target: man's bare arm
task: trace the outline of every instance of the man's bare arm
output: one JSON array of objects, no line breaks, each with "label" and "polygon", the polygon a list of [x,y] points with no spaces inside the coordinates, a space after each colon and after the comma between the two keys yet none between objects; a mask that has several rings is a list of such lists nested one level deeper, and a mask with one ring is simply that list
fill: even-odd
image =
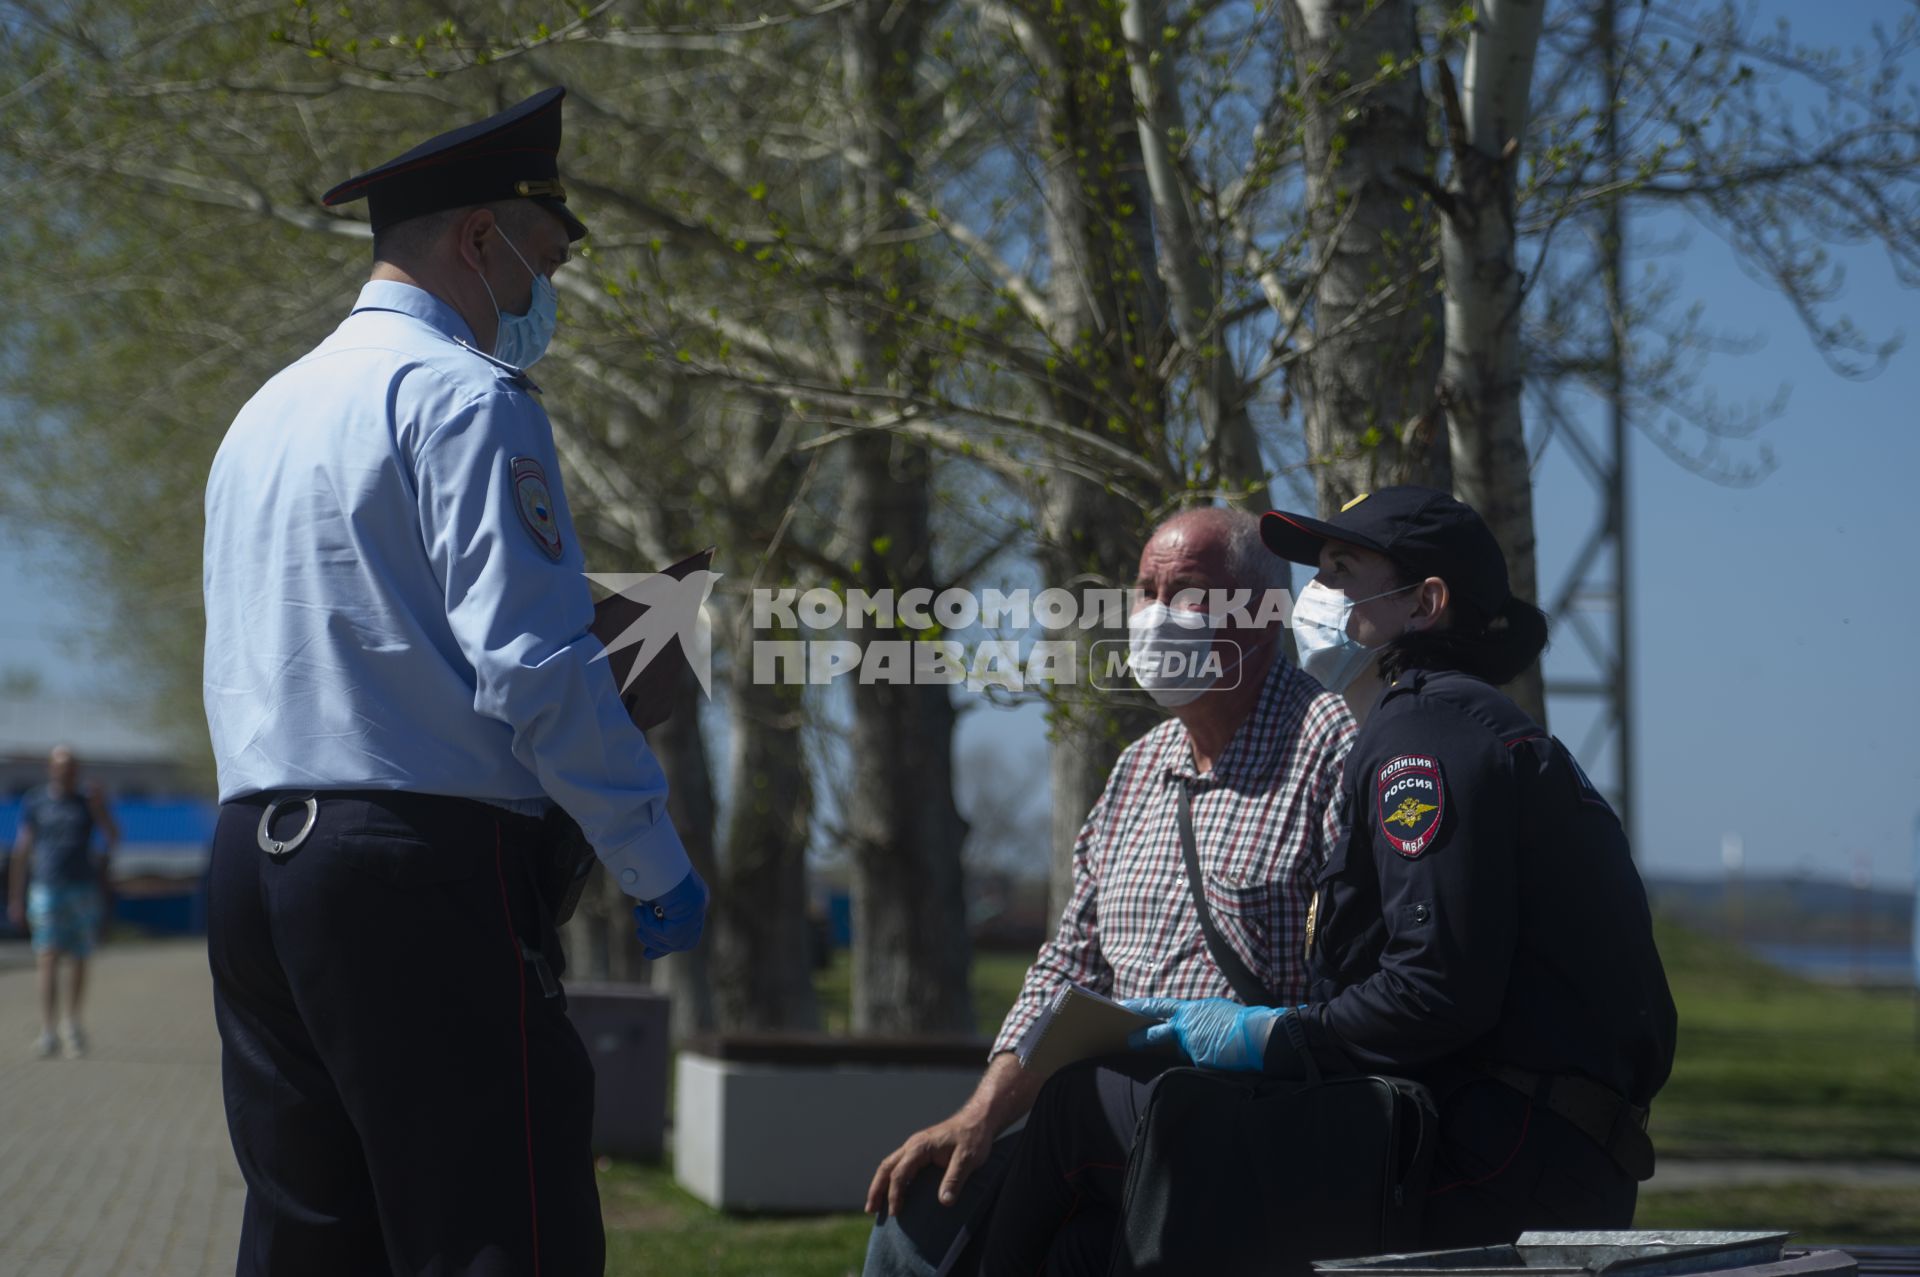
[{"label": "man's bare arm", "polygon": [[10,860],[8,872],[8,912],[10,921],[17,927],[25,918],[25,889],[28,869],[34,845],[34,832],[32,826],[23,820],[19,829]]},{"label": "man's bare arm", "polygon": [[96,785],[89,791],[89,803],[95,824],[103,833],[103,847],[95,862],[96,885],[100,896],[103,916],[110,916],[114,907],[111,868],[111,858],[120,840],[120,830],[106,801],[104,790]]},{"label": "man's bare arm", "polygon": [[102,830],[104,837],[103,856],[111,856],[116,849],[121,837],[121,831],[112,813],[103,789],[95,785],[89,793],[89,802],[95,824]]}]

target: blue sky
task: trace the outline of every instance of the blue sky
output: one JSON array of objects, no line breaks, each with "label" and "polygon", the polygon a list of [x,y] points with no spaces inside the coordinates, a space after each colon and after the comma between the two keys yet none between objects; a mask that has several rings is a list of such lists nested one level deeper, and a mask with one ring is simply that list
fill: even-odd
[{"label": "blue sky", "polygon": [[[1719,872],[1721,836],[1741,834],[1749,871],[1804,870],[1819,876],[1847,877],[1862,856],[1876,881],[1897,886],[1911,881],[1914,821],[1920,813],[1920,698],[1907,667],[1920,627],[1920,563],[1912,525],[1919,509],[1920,295],[1899,287],[1875,252],[1850,253],[1846,308],[1869,333],[1907,332],[1908,343],[1877,378],[1862,383],[1836,377],[1812,349],[1785,303],[1743,275],[1721,243],[1700,231],[1674,260],[1689,294],[1707,300],[1710,320],[1765,337],[1755,353],[1715,360],[1708,379],[1728,400],[1767,399],[1781,382],[1792,390],[1783,416],[1762,431],[1780,466],[1756,488],[1719,488],[1679,468],[1642,437],[1632,449],[1641,858],[1648,865],[1691,873]],[[1558,580],[1588,521],[1587,487],[1564,452],[1549,450],[1535,484],[1544,578]],[[1553,726],[1576,744],[1579,737],[1557,718]]]},{"label": "blue sky", "polygon": [[[1632,449],[1640,813],[1638,854],[1653,873],[1718,874],[1723,834],[1741,835],[1749,873],[1798,871],[1844,879],[1861,862],[1882,886],[1911,883],[1915,822],[1920,813],[1920,692],[1907,665],[1920,634],[1920,562],[1913,531],[1920,500],[1920,296],[1899,286],[1876,251],[1850,252],[1844,308],[1871,335],[1907,334],[1908,343],[1876,379],[1852,383],[1828,371],[1785,304],[1746,276],[1711,233],[1694,229],[1685,247],[1660,262],[1681,274],[1685,295],[1705,301],[1709,323],[1763,339],[1755,353],[1715,358],[1705,380],[1729,401],[1767,400],[1782,383],[1792,391],[1783,415],[1761,432],[1779,468],[1755,489],[1724,489],[1680,469],[1643,438]],[[0,521],[0,595],[9,601],[0,635],[0,670],[31,670],[57,690],[85,684],[72,655],[84,630],[55,547]],[[1593,517],[1593,495],[1562,449],[1545,455],[1535,482],[1543,582],[1556,582]],[[1045,773],[1038,715],[981,708],[963,716],[961,753],[984,735]],[[1571,705],[1555,705],[1552,727],[1578,748],[1585,728]],[[1860,3],[1843,11],[1860,24],[1901,11],[1892,3]],[[1602,785],[1612,778],[1604,756],[1587,759]],[[1854,31],[1819,33],[1847,43]]]}]

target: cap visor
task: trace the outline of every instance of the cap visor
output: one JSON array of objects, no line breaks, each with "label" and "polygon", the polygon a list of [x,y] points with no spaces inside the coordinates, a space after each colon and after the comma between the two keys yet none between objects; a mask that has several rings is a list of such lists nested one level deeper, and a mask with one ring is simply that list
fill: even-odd
[{"label": "cap visor", "polygon": [[1327,541],[1334,541],[1386,554],[1385,548],[1369,539],[1323,521],[1289,513],[1270,511],[1262,517],[1260,526],[1263,540],[1270,550],[1283,559],[1318,568],[1320,553]]},{"label": "cap visor", "polygon": [[565,203],[555,199],[534,197],[533,201],[556,217],[562,224],[566,231],[570,243],[580,240],[588,234],[588,228],[570,211]]}]

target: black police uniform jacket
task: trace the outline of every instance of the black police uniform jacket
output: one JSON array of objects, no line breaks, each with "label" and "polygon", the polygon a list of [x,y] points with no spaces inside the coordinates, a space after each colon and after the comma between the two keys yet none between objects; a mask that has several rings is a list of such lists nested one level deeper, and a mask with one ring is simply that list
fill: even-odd
[{"label": "black police uniform jacket", "polygon": [[1619,820],[1565,748],[1490,684],[1460,672],[1415,670],[1400,675],[1363,725],[1344,769],[1340,802],[1349,827],[1318,874],[1307,939],[1312,1002],[1301,1011],[1306,1039],[1322,1064],[1447,1082],[1490,1062],[1555,1075],[1583,1075],[1643,1107],[1668,1078],[1674,1051],[1676,1013],[1653,939],[1649,908]]}]

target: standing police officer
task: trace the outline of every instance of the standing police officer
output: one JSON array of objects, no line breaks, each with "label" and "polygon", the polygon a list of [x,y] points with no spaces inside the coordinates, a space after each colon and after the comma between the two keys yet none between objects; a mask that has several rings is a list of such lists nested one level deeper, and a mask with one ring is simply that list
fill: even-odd
[{"label": "standing police officer", "polygon": [[[1533,664],[1546,644],[1546,617],[1510,592],[1504,555],[1476,512],[1441,491],[1399,486],[1359,497],[1328,521],[1274,512],[1263,519],[1262,535],[1276,554],[1320,569],[1296,602],[1292,622],[1303,668],[1346,699],[1361,727],[1343,771],[1339,811],[1347,828],[1319,873],[1306,927],[1311,1001],[1292,1008],[1249,1007],[1227,999],[1132,999],[1125,1005],[1166,1021],[1142,1032],[1138,1046],[1176,1044],[1198,1066],[1302,1078],[1309,1053],[1323,1072],[1386,1072],[1428,1082],[1440,1105],[1440,1137],[1424,1215],[1423,1242],[1436,1248],[1509,1242],[1527,1228],[1628,1228],[1638,1186],[1654,1169],[1645,1108],[1670,1071],[1677,1018],[1653,939],[1649,909],[1620,822],[1563,746],[1496,689]],[[1004,1193],[1028,1207],[996,1216],[987,1254],[992,1271],[1104,1272],[1104,1252],[1087,1260],[1052,1243],[1080,1185],[1069,1168],[1125,1158],[1134,1132],[1129,1120],[1151,1080],[1123,1084],[1123,1068],[1066,1070],[1041,1094]],[[1311,1150],[1275,1149],[1274,1157],[1312,1156]]]},{"label": "standing police officer", "polygon": [[537,886],[544,819],[558,803],[633,898],[639,935],[652,955],[690,948],[701,933],[708,896],[667,816],[664,779],[589,632],[592,604],[559,476],[550,425],[524,369],[543,353],[556,321],[552,277],[586,229],[567,207],[557,171],[563,89],[552,88],[486,121],[440,136],[328,192],[326,204],[368,199],[376,265],[353,310],[329,338],[266,384],[236,417],[215,459],[207,490],[205,698],[222,802],[213,855],[209,936],[229,1129],[248,1186],[239,1273],[580,1274],[603,1270],[604,1244],[589,1145],[594,1075],[546,961],[555,937]]}]

